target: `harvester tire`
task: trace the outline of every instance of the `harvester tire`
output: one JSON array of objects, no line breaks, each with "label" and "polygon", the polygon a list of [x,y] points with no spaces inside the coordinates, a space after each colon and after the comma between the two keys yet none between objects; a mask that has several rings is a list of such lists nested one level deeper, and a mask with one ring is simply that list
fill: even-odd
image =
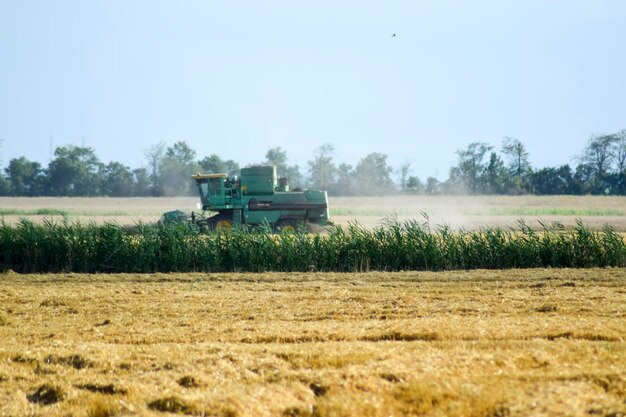
[{"label": "harvester tire", "polygon": [[295,219],[282,219],[277,222],[275,228],[276,233],[281,233],[285,232],[290,233],[295,233],[299,231],[302,222]]},{"label": "harvester tire", "polygon": [[227,219],[221,219],[223,220],[218,220],[215,224],[215,228],[216,230],[225,231],[230,231],[232,228],[232,221]]}]

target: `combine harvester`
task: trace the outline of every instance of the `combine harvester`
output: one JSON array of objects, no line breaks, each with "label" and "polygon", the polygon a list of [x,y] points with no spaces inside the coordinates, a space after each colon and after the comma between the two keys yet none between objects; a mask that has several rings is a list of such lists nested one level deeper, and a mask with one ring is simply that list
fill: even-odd
[{"label": "combine harvester", "polygon": [[[177,210],[165,213],[161,219],[161,223],[177,223],[186,222],[195,225],[203,231],[219,229],[229,229],[236,225],[248,225],[255,226],[267,224],[276,232],[301,230],[310,225],[326,226],[329,221],[328,201],[326,191],[314,190],[289,190],[288,180],[285,176],[278,179],[275,166],[255,166],[241,169],[241,177],[224,174],[198,174],[191,176],[196,182],[199,191],[201,202],[197,207],[202,209],[202,213],[187,213]],[[206,216],[207,212],[213,215]]]}]

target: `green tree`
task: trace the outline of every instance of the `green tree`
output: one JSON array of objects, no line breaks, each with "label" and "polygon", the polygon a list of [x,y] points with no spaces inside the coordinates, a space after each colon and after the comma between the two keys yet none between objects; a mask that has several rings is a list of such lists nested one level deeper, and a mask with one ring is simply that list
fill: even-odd
[{"label": "green tree", "polygon": [[8,178],[7,179],[4,175],[0,175],[0,196],[6,196],[10,195],[11,191],[11,184]]},{"label": "green tree", "polygon": [[163,142],[159,142],[148,149],[144,154],[148,164],[148,169],[147,169],[150,185],[150,195],[157,196],[163,195],[162,186],[160,182],[161,178],[161,171],[165,154],[165,145]]},{"label": "green tree", "polygon": [[393,190],[393,182],[391,178],[392,168],[387,165],[387,155],[379,153],[371,153],[359,161],[355,168],[355,177],[356,193],[360,195],[382,195],[391,193]]},{"label": "green tree", "polygon": [[601,182],[597,181],[596,171],[594,166],[592,164],[584,163],[579,163],[574,170],[572,183],[575,184],[580,191],[580,194],[602,194],[602,189]]},{"label": "green tree", "polygon": [[488,165],[487,166],[484,173],[485,181],[485,187],[484,191],[490,194],[505,194],[509,180],[509,174],[502,160],[495,152],[491,152]]},{"label": "green tree", "polygon": [[146,168],[140,168],[133,170],[133,196],[148,196],[152,194],[151,189],[150,176]]},{"label": "green tree", "polygon": [[408,176],[405,186],[405,191],[410,193],[413,194],[423,194],[425,190],[425,186],[420,179],[416,176]]},{"label": "green tree", "polygon": [[48,169],[50,194],[61,196],[95,196],[100,194],[99,186],[101,182],[99,175],[102,165],[92,148],[68,145],[63,147],[59,147],[54,151],[55,159],[50,162]]},{"label": "green tree", "polygon": [[592,176],[590,179],[592,190],[597,191],[603,188],[603,183],[607,175],[610,171],[612,163],[616,157],[615,153],[615,149],[619,142],[618,135],[612,134],[610,135],[595,135],[590,138],[586,146],[580,159],[582,165],[587,165],[591,168]]},{"label": "green tree", "polygon": [[111,162],[103,168],[102,183],[101,189],[103,194],[107,196],[121,197],[124,196],[132,196],[134,192],[133,173],[130,168],[118,162]]},{"label": "green tree", "polygon": [[559,195],[570,194],[574,192],[574,181],[572,171],[569,165],[564,165],[558,168],[547,167],[537,170],[531,174],[531,181],[534,194],[543,195]]},{"label": "green tree", "polygon": [[45,177],[44,172],[40,164],[34,161],[30,161],[24,157],[12,159],[9,163],[9,167],[5,168],[10,184],[10,194],[17,196],[33,196],[42,195]]},{"label": "green tree", "polygon": [[626,194],[626,171],[619,172],[615,171],[615,172],[608,173],[603,182],[603,194],[617,195]]},{"label": "green tree", "polygon": [[622,130],[616,134],[616,141],[614,146],[615,150],[614,151],[617,164],[617,173],[620,174],[626,172],[626,129]]},{"label": "green tree", "polygon": [[268,150],[266,154],[266,164],[276,166],[277,174],[279,176],[285,176],[287,172],[287,153],[280,147],[275,147]]},{"label": "green tree", "polygon": [[228,160],[224,161],[219,156],[215,154],[211,154],[210,156],[206,157],[199,161],[199,165],[202,171],[206,173],[226,173],[235,175],[239,175],[240,169],[239,164],[238,164],[232,160]]},{"label": "green tree", "polygon": [[346,163],[342,163],[337,167],[336,180],[334,183],[330,185],[328,192],[332,195],[341,195],[345,196],[354,194],[354,171],[352,166]]},{"label": "green tree", "polygon": [[433,177],[428,177],[426,183],[426,193],[430,195],[436,195],[441,194],[441,187],[442,185],[440,181]]},{"label": "green tree", "polygon": [[529,176],[532,171],[528,158],[529,154],[522,142],[517,139],[509,137],[505,137],[503,141],[501,151],[507,160],[508,172],[511,178],[511,183],[509,187],[509,192],[516,193],[521,193],[527,190],[529,178]]},{"label": "green tree", "polygon": [[502,144],[502,152],[508,160],[508,167],[511,174],[517,177],[521,177],[529,171],[530,167],[528,160],[529,154],[522,142],[517,139],[509,137],[505,137]]},{"label": "green tree", "polygon": [[312,188],[323,190],[328,190],[334,182],[337,169],[333,162],[334,145],[330,144],[324,144],[317,149],[315,153],[315,157],[313,161],[308,161],[310,183]]},{"label": "green tree", "polygon": [[473,194],[477,194],[484,191],[484,179],[483,175],[487,167],[483,161],[485,156],[493,147],[483,142],[475,142],[469,144],[466,149],[457,151],[458,158],[458,163],[455,171],[451,170],[451,177],[457,182],[465,187],[467,191]]},{"label": "green tree", "polygon": [[192,195],[195,190],[191,177],[195,173],[200,169],[195,161],[196,152],[183,141],[179,141],[172,146],[167,148],[161,166],[159,174],[159,183],[163,195],[169,196],[184,195]]},{"label": "green tree", "polygon": [[408,188],[409,188],[407,182],[410,177],[409,176],[409,175],[411,171],[411,163],[407,161],[403,164],[400,167],[398,171],[400,186],[401,190],[404,191]]},{"label": "green tree", "polygon": [[447,194],[468,194],[468,182],[467,177],[463,174],[461,170],[458,166],[455,166],[450,169],[448,178],[443,183],[439,183],[439,192]]},{"label": "green tree", "polygon": [[291,188],[302,188],[305,183],[303,174],[301,173],[299,165],[295,164],[297,165],[288,166],[283,176],[287,177]]},{"label": "green tree", "polygon": [[267,151],[265,164],[276,166],[277,174],[280,177],[287,177],[290,185],[293,188],[301,187],[304,183],[304,179],[301,173],[298,165],[288,166],[287,163],[287,153],[280,147],[274,147],[276,148],[271,148]]}]

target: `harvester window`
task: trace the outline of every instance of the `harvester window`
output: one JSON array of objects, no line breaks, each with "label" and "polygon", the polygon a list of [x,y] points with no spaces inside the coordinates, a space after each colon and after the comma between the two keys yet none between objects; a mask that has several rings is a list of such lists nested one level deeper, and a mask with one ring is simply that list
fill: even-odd
[{"label": "harvester window", "polygon": [[210,186],[211,194],[214,195],[220,194],[221,187],[220,180],[221,179],[211,179],[210,184]]},{"label": "harvester window", "polygon": [[201,192],[202,196],[208,196],[208,183],[205,182],[200,184]]}]

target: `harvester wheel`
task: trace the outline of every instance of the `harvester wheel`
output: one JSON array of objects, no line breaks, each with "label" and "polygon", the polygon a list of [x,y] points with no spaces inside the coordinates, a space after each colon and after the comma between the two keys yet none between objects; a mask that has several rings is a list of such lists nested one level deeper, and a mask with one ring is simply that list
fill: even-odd
[{"label": "harvester wheel", "polygon": [[218,221],[215,225],[215,229],[217,230],[226,231],[230,231],[232,228],[232,220],[223,219]]},{"label": "harvester wheel", "polygon": [[282,219],[284,220],[279,220],[276,224],[275,229],[277,233],[281,233],[285,232],[288,233],[294,233],[298,231],[299,230],[300,222],[294,219]]}]

